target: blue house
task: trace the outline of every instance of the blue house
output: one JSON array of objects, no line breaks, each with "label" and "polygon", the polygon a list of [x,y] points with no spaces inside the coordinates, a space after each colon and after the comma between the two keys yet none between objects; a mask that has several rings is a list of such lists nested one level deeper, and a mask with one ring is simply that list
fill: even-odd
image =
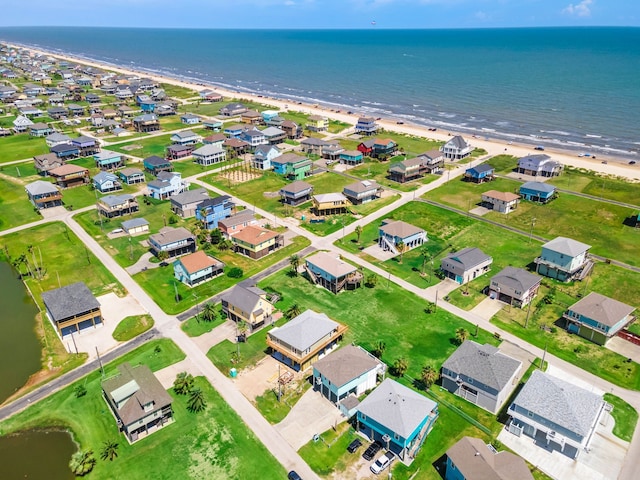
[{"label": "blue house", "polygon": [[186,113],[186,114],[181,115],[180,119],[183,124],[192,125],[199,124],[201,120],[199,116],[190,113]]},{"label": "blue house", "polygon": [[215,132],[219,132],[223,126],[223,122],[215,118],[210,118],[212,119],[206,119],[202,122],[204,127],[208,129],[212,130]]},{"label": "blue house", "polygon": [[439,415],[437,403],[391,379],[387,378],[357,406],[357,424],[360,430],[371,439],[379,442],[397,455],[407,465],[411,463],[433,427]]},{"label": "blue house", "polygon": [[110,192],[122,189],[122,186],[117,175],[109,172],[101,171],[93,177],[93,184],[95,188],[99,191],[103,193]]},{"label": "blue house", "polygon": [[632,314],[636,308],[595,292],[592,292],[567,309],[563,316],[568,331],[579,335],[599,345],[603,345],[636,318]]},{"label": "blue house", "polygon": [[96,163],[96,167],[100,168],[102,170],[113,170],[124,166],[123,154],[108,150],[104,150],[100,152],[93,155],[93,157]]},{"label": "blue house", "polygon": [[173,171],[173,166],[170,161],[164,158],[155,155],[145,158],[143,161],[144,168],[150,173],[157,176],[160,172]]},{"label": "blue house", "polygon": [[351,165],[355,165],[363,163],[363,153],[357,150],[347,150],[342,152],[341,152],[339,156],[340,162],[346,164]]},{"label": "blue house", "polygon": [[494,173],[495,169],[491,166],[487,164],[481,164],[474,167],[470,168],[466,170],[464,176],[465,180],[474,182],[475,183],[482,183],[486,181],[490,181],[494,179]]},{"label": "blue house", "polygon": [[357,397],[376,387],[378,375],[382,376],[386,370],[386,365],[371,354],[360,347],[352,345],[348,345],[324,357],[313,364],[313,386],[316,391],[320,391],[322,395],[335,404],[341,406],[341,401],[352,395]]},{"label": "blue house", "polygon": [[69,143],[70,144],[61,144],[55,145],[49,149],[53,153],[59,158],[64,158],[62,159],[71,158],[75,158],[79,155],[80,151],[78,147],[74,145]]},{"label": "blue house", "polygon": [[214,229],[218,227],[218,221],[232,215],[235,206],[230,197],[225,195],[219,197],[206,199],[201,203],[196,211],[196,219],[204,223],[205,229]]},{"label": "blue house", "polygon": [[150,196],[156,199],[165,200],[169,198],[170,196],[181,193],[187,190],[189,184],[182,179],[182,174],[179,172],[160,172],[158,175],[156,180],[147,183]]},{"label": "blue house", "polygon": [[142,111],[146,113],[153,113],[156,106],[156,102],[152,100],[150,96],[145,94],[141,94],[136,96],[136,102]]},{"label": "blue house", "polygon": [[237,124],[226,126],[223,133],[229,137],[230,138],[239,138],[240,136],[243,132],[247,125]]},{"label": "blue house", "polygon": [[189,286],[193,287],[199,284],[207,281],[223,273],[224,263],[214,258],[209,256],[203,251],[196,251],[196,252],[179,258],[173,262],[174,272],[175,278]]},{"label": "blue house", "polygon": [[275,146],[271,145],[261,145],[256,147],[252,160],[252,167],[261,170],[270,170],[272,166],[271,163],[272,160],[281,155],[281,151]]},{"label": "blue house", "polygon": [[548,203],[556,197],[556,187],[545,183],[532,181],[524,183],[520,188],[519,193],[523,199],[544,204]]},{"label": "blue house", "polygon": [[594,264],[588,259],[588,252],[591,246],[569,238],[563,237],[557,237],[542,246],[541,255],[535,259],[536,267],[536,273],[564,282],[575,280],[582,280],[589,272]]}]

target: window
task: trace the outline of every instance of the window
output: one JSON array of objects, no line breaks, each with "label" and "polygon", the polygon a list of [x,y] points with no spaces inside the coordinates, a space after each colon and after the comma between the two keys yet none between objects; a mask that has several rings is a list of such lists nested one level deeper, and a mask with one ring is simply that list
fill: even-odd
[{"label": "window", "polygon": [[456,470],[456,465],[452,462],[454,461],[450,461],[450,463],[452,470]]},{"label": "window", "polygon": [[467,380],[469,384],[473,384],[473,380],[472,378],[468,378]]},{"label": "window", "polygon": [[527,411],[527,415],[532,418],[533,418],[534,415],[533,412],[529,411]]}]

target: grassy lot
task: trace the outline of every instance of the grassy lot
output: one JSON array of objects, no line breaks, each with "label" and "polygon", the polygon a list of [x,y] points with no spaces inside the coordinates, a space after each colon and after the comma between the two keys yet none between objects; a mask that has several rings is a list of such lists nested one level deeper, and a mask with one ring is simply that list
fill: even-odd
[{"label": "grassy lot", "polygon": [[253,403],[267,421],[273,424],[281,422],[288,414],[300,398],[312,385],[309,381],[303,380],[294,384],[287,384],[282,387],[282,392],[281,401],[278,401],[278,394],[277,389],[265,391],[263,395],[257,397]]},{"label": "grassy lot", "polygon": [[[44,308],[40,293],[56,288],[60,285],[66,285],[83,280],[96,296],[115,291],[118,295],[123,295],[123,288],[106,268],[82,243],[68,227],[61,222],[54,222],[33,227],[27,230],[4,236],[1,241],[4,251],[3,256],[14,259],[23,254],[28,255],[33,269],[34,259],[42,268],[46,275],[40,280],[28,277],[26,281],[40,307]],[[30,246],[34,247],[31,254],[27,253]],[[25,272],[26,268],[23,264],[20,269]]]},{"label": "grassy lot", "polygon": [[604,400],[613,406],[611,414],[616,422],[613,431],[614,435],[625,441],[630,442],[633,436],[638,420],[638,412],[630,405],[622,399],[609,393],[604,393]]},{"label": "grassy lot", "polygon": [[588,170],[567,166],[561,176],[553,178],[549,183],[568,190],[579,192],[634,205],[640,205],[640,199],[638,194],[639,184],[622,177],[618,177],[611,175],[602,174]]},{"label": "grassy lot", "polygon": [[186,88],[181,86],[170,84],[160,84],[160,88],[162,88],[169,97],[173,97],[183,99],[185,99],[198,96],[198,93],[194,90]]},{"label": "grassy lot", "polygon": [[217,320],[209,322],[200,319],[199,317],[195,316],[181,323],[180,327],[189,337],[196,337],[209,332],[226,321],[226,319],[222,317],[221,313],[222,311],[220,303],[216,307],[219,313]]},{"label": "grassy lot", "polygon": [[149,315],[139,315],[137,316],[129,316],[124,318],[116,327],[112,335],[115,340],[120,341],[128,341],[145,332],[152,328],[154,324],[153,318]]},{"label": "grassy lot", "polygon": [[188,229],[196,221],[192,219],[187,219],[174,215],[171,211],[169,201],[156,201],[147,198],[148,203],[140,199],[138,212],[123,217],[110,219],[102,218],[101,225],[97,210],[85,212],[78,214],[74,218],[105,250],[111,254],[118,264],[124,267],[130,266],[137,262],[141,255],[148,252],[148,248],[140,243],[147,238],[145,235],[130,237],[126,235],[111,239],[107,238],[107,233],[120,226],[122,221],[134,218],[144,218],[149,222],[150,233],[156,233],[168,223],[176,221],[169,226],[176,227],[184,227]]},{"label": "grassy lot", "polygon": [[[202,377],[196,378],[196,386],[203,389],[207,403],[206,411],[191,414],[186,408],[187,396],[176,396],[172,390],[175,423],[130,446],[118,431],[115,421],[101,396],[100,375],[94,372],[78,382],[49,397],[0,425],[3,434],[27,428],[58,427],[70,429],[82,449],[93,449],[98,461],[90,476],[97,479],[118,478],[138,479],[155,478],[221,478],[238,479],[251,478],[255,471],[261,470],[261,477],[269,480],[283,478],[286,473],[238,416]],[[149,342],[116,362],[128,361],[133,364],[145,363],[154,371],[181,360],[184,356],[170,340]],[[113,439],[119,443],[118,456],[113,462],[100,461],[99,456],[103,442]],[[74,389],[80,382],[87,388],[87,396],[75,398]],[[115,362],[106,366],[107,377],[116,374]],[[156,352],[155,347],[160,346],[160,353]]]},{"label": "grassy lot", "polygon": [[[165,153],[166,147],[172,144],[170,138],[171,134],[165,134],[152,137],[134,139],[126,142],[115,145],[109,146],[109,150],[110,150],[122,153],[126,155],[131,155],[144,158],[154,155],[164,157]],[[127,149],[128,146],[134,146],[137,148]]]},{"label": "grassy lot", "polygon": [[188,159],[182,160],[172,162],[174,167],[174,171],[182,173],[183,178],[202,173],[211,170],[229,167],[238,162],[242,161],[237,158],[230,159],[227,161],[216,163],[212,165],[206,166],[197,163],[191,158]]},{"label": "grassy lot", "polygon": [[[225,263],[228,269],[232,267],[240,267],[244,273],[243,277],[239,279],[233,278],[223,275],[195,287],[191,288],[176,280],[171,266],[157,268],[138,273],[133,277],[157,303],[164,311],[170,314],[176,314],[194,306],[199,302],[232,286],[242,280],[246,279],[283,259],[288,257],[309,245],[309,241],[302,237],[295,237],[292,244],[280,249],[273,253],[257,261],[229,251],[221,252],[214,249],[209,253]],[[176,302],[175,293],[176,289],[180,300]]]},{"label": "grassy lot", "polygon": [[29,159],[36,155],[48,153],[49,149],[45,142],[45,138],[39,138],[33,137],[27,133],[22,134],[17,134],[0,138],[0,163],[4,163],[17,160],[25,159]]},{"label": "grassy lot", "polygon": [[[552,239],[557,236],[565,236],[592,245],[591,253],[600,255],[634,265],[640,265],[640,242],[640,231],[623,225],[623,221],[635,212],[631,209],[583,198],[568,194],[560,194],[559,198],[546,205],[540,205],[529,202],[521,202],[517,209],[508,215],[491,212],[484,216],[488,219],[514,227],[526,232],[530,231],[533,222],[533,233]],[[466,211],[480,201],[481,194],[489,190],[513,191],[519,186],[518,182],[506,179],[499,179],[480,185],[462,181],[450,182],[427,194],[428,198]]]},{"label": "grassy lot", "polygon": [[[213,116],[219,116],[220,110],[228,104],[240,102],[249,109],[261,111],[267,108],[265,105],[248,101],[235,99],[229,99],[225,98],[223,101],[210,103],[198,103],[186,105],[180,105],[178,108],[179,112],[190,112],[198,115]],[[191,95],[192,98],[195,95]]]},{"label": "grassy lot", "polygon": [[0,173],[0,208],[4,213],[0,217],[0,230],[3,230],[36,221],[42,219],[41,215],[37,213],[35,208],[28,199],[26,194],[24,185],[29,182],[21,180],[9,178]]}]

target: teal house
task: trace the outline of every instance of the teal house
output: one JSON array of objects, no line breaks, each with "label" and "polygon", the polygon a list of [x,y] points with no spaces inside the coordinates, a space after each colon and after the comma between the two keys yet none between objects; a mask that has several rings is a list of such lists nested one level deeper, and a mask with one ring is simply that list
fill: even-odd
[{"label": "teal house", "polygon": [[312,166],[313,165],[312,161],[307,158],[292,153],[288,153],[279,156],[271,160],[271,164],[273,167],[275,173],[282,175],[291,180],[301,180],[310,175]]},{"label": "teal house", "polygon": [[103,150],[93,155],[96,166],[102,170],[113,170],[124,166],[123,154],[108,150]]},{"label": "teal house", "polygon": [[569,238],[563,237],[558,237],[542,245],[541,255],[535,259],[536,267],[536,273],[564,282],[584,279],[589,273],[593,266],[593,262],[589,258],[588,252],[591,246]]},{"label": "teal house", "polygon": [[552,185],[540,182],[535,182],[533,181],[524,183],[519,189],[519,193],[522,198],[529,201],[545,204],[556,198],[556,188]]},{"label": "teal house", "polygon": [[357,406],[357,423],[359,430],[371,439],[379,442],[397,455],[400,460],[407,465],[411,463],[420,449],[434,425],[439,415],[438,404],[432,400],[406,387],[391,379],[387,378],[368,396]]},{"label": "teal house", "polygon": [[603,345],[636,318],[632,314],[635,308],[595,292],[591,293],[574,304],[563,315],[567,330],[600,345]]}]

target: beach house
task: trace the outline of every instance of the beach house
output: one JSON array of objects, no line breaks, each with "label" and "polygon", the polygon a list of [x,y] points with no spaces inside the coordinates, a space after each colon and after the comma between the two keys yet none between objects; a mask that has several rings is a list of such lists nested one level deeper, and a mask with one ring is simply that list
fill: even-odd
[{"label": "beach house", "polygon": [[474,149],[462,136],[456,135],[444,144],[440,149],[446,159],[455,160],[459,160],[468,157]]},{"label": "beach house", "polygon": [[116,173],[124,183],[128,185],[133,185],[139,183],[145,183],[145,178],[144,173],[140,169],[134,168],[125,168]]},{"label": "beach house", "polygon": [[262,132],[266,140],[269,145],[275,145],[283,142],[287,137],[287,135],[285,131],[281,129],[276,127],[272,126],[265,128]]},{"label": "beach house", "polygon": [[195,236],[186,229],[182,227],[175,228],[169,227],[162,227],[158,233],[149,236],[148,240],[152,253],[157,256],[162,252],[167,252],[168,256],[172,257],[195,252],[197,247]]},{"label": "beach house", "polygon": [[121,194],[119,195],[108,195],[100,198],[97,202],[97,208],[99,213],[107,218],[111,218],[125,215],[126,214],[131,214],[139,210],[139,206],[136,197],[129,194]]},{"label": "beach house", "polygon": [[170,161],[164,158],[157,156],[146,157],[143,161],[143,165],[145,169],[150,173],[157,176],[161,172],[168,172],[173,170],[173,166]]},{"label": "beach house", "polygon": [[195,211],[196,219],[201,222],[206,229],[210,230],[218,228],[218,223],[220,220],[231,216],[235,209],[235,204],[231,201],[231,197],[227,195],[224,195],[213,198],[206,198],[200,203],[198,205]]},{"label": "beach house", "polygon": [[556,198],[557,194],[556,195],[557,190],[555,186],[546,183],[533,181],[531,182],[526,182],[519,187],[519,193],[522,198],[526,200],[538,203],[545,204]]},{"label": "beach house", "polygon": [[456,252],[452,252],[446,255],[441,261],[441,270],[446,278],[450,278],[461,285],[463,285],[486,273],[490,270],[493,261],[492,257],[486,254],[479,249],[474,247],[467,247]]},{"label": "beach house", "polygon": [[254,149],[259,146],[269,144],[263,132],[258,129],[254,127],[255,128],[245,128],[240,134],[238,138],[248,143],[250,148]]},{"label": "beach house", "polygon": [[185,255],[177,259],[173,263],[174,273],[174,277],[181,282],[191,287],[195,286],[210,280],[215,277],[223,273],[224,263],[208,255],[203,251],[197,251],[191,254]]},{"label": "beach house", "polygon": [[502,192],[494,190],[490,190],[482,194],[481,199],[481,203],[484,207],[499,213],[507,214],[516,209],[518,205],[520,197],[518,194],[507,192]]},{"label": "beach house", "polygon": [[198,116],[190,113],[186,113],[182,115],[181,114],[180,119],[181,123],[188,125],[196,125],[200,123],[202,119]]},{"label": "beach house", "polygon": [[551,177],[557,176],[561,174],[563,169],[563,164],[557,161],[552,160],[551,157],[545,154],[535,154],[523,157],[518,160],[517,173],[534,176]]},{"label": "beach house", "polygon": [[74,164],[66,164],[59,167],[49,170],[49,176],[53,178],[57,185],[63,188],[70,188],[80,186],[89,183],[90,173],[88,169]]},{"label": "beach house", "polygon": [[444,163],[444,158],[442,154],[439,150],[434,150],[425,152],[412,159],[406,159],[402,161],[394,163],[388,169],[389,178],[395,182],[403,183],[423,178],[426,174],[437,173],[442,170]]},{"label": "beach house", "polygon": [[239,232],[230,237],[234,248],[235,252],[246,256],[253,259],[259,259],[284,246],[284,235],[278,232],[272,231],[256,225],[248,225]]},{"label": "beach house", "polygon": [[355,126],[355,130],[356,134],[366,135],[368,136],[376,134],[379,128],[375,118],[371,117],[359,117]]},{"label": "beach house", "polygon": [[310,280],[314,283],[320,285],[335,294],[345,289],[351,290],[359,287],[363,279],[363,274],[357,270],[355,266],[342,260],[338,255],[326,252],[319,252],[305,259],[305,270]]},{"label": "beach house", "polygon": [[465,170],[464,179],[475,183],[482,183],[494,180],[494,176],[495,168],[488,164],[484,163]]},{"label": "beach house", "polygon": [[93,155],[94,160],[96,164],[96,167],[102,170],[113,170],[124,166],[124,159],[121,153],[108,150],[102,150],[102,151]]},{"label": "beach house", "polygon": [[51,169],[59,167],[65,164],[65,162],[63,159],[59,159],[54,153],[46,153],[48,154],[38,155],[34,156],[34,166],[37,172],[44,176],[48,176],[48,173]]},{"label": "beach house", "polygon": [[410,464],[430,433],[439,415],[438,404],[432,400],[409,388],[391,379],[387,378],[357,406],[356,428],[371,440],[376,441],[397,455],[403,463]]},{"label": "beach house", "polygon": [[79,157],[80,152],[77,146],[76,146],[71,143],[61,143],[50,147],[50,152],[55,154],[59,158],[67,160]]},{"label": "beach house", "polygon": [[191,130],[185,130],[174,133],[169,137],[172,143],[180,145],[194,145],[202,142],[202,137]]},{"label": "beach house", "polygon": [[240,103],[230,103],[220,109],[220,114],[227,117],[232,116],[236,116],[241,114],[247,111],[246,107]]},{"label": "beach house", "polygon": [[76,138],[72,138],[71,142],[73,146],[77,147],[79,152],[79,156],[88,156],[97,154],[100,150],[100,143],[95,139],[85,135],[83,135]]},{"label": "beach house", "polygon": [[206,166],[226,161],[226,151],[220,144],[207,144],[193,151],[192,154],[195,163]]},{"label": "beach house", "polygon": [[381,196],[383,188],[375,181],[371,180],[361,180],[348,185],[343,188],[343,193],[349,200],[352,204],[357,205],[369,202],[375,200]]},{"label": "beach house", "polygon": [[574,333],[599,345],[605,345],[607,341],[636,319],[633,315],[635,308],[596,292],[592,292],[572,305],[564,312],[563,317],[567,331]]},{"label": "beach house", "polygon": [[12,122],[13,126],[13,130],[18,133],[26,132],[34,123],[27,116],[23,115],[19,115],[19,116],[15,118]]},{"label": "beach house", "polygon": [[273,159],[274,159],[282,154],[279,148],[273,145],[260,145],[255,148],[253,156],[251,162],[252,168],[260,170],[270,170],[272,167],[271,163]]},{"label": "beach house", "polygon": [[42,298],[47,316],[60,336],[64,336],[73,332],[78,332],[84,328],[93,327],[103,322],[101,310],[99,302],[84,282],[77,282],[63,287],[43,292]]},{"label": "beach house", "polygon": [[35,208],[39,210],[63,205],[62,204],[62,194],[57,186],[42,180],[37,180],[26,185],[25,188],[29,200]]},{"label": "beach house", "polygon": [[328,130],[329,124],[329,120],[325,117],[317,115],[310,115],[307,120],[306,127],[309,131],[316,132],[324,132]]},{"label": "beach house", "polygon": [[38,122],[40,123],[35,123],[29,127],[29,132],[32,137],[44,137],[49,135],[54,132],[53,128],[48,125],[44,123]]},{"label": "beach house", "polygon": [[255,125],[262,123],[262,115],[258,111],[254,110],[247,110],[241,114],[241,121],[246,124]]},{"label": "beach house", "polygon": [[288,180],[301,180],[310,175],[313,164],[311,160],[306,157],[301,156],[294,153],[286,153],[270,160],[275,173],[285,176]]},{"label": "beach house", "polygon": [[160,124],[157,115],[152,113],[147,113],[133,118],[133,124],[135,132],[148,133],[160,130]]},{"label": "beach house", "polygon": [[71,139],[68,135],[56,132],[48,135],[45,139],[46,144],[50,148],[56,145],[63,144],[71,144]]},{"label": "beach house", "polygon": [[518,436],[525,435],[534,439],[537,445],[548,450],[559,451],[570,458],[577,458],[581,451],[588,451],[595,435],[598,424],[607,404],[600,395],[539,370],[534,370],[531,376],[508,409],[510,420],[507,427],[508,431]]},{"label": "beach house", "polygon": [[160,200],[166,200],[170,197],[188,190],[189,183],[182,179],[182,174],[179,172],[173,172],[161,171],[157,176],[156,180],[147,183],[148,190],[151,197]]},{"label": "beach house", "polygon": [[352,166],[356,166],[362,164],[364,160],[364,157],[361,151],[355,150],[343,150],[339,147],[342,151],[340,151],[338,158],[341,164]]},{"label": "beach house", "polygon": [[537,294],[542,279],[540,276],[532,274],[523,269],[514,267],[508,266],[491,278],[489,289],[489,295],[490,297],[517,307],[521,308],[530,303]]},{"label": "beach house", "polygon": [[296,371],[304,371],[320,358],[332,350],[342,338],[348,327],[330,319],[325,313],[318,313],[312,310],[305,311],[281,326],[272,328],[267,334],[267,345],[273,357]]},{"label": "beach house", "polygon": [[131,236],[137,235],[149,232],[149,223],[146,219],[142,218],[135,218],[127,220],[121,222],[121,226],[125,233]]},{"label": "beach house", "polygon": [[218,220],[218,227],[224,237],[228,239],[232,236],[243,230],[246,227],[250,225],[258,225],[258,221],[252,211],[244,209],[228,217]]},{"label": "beach house", "polygon": [[167,160],[177,160],[185,158],[191,156],[194,149],[194,145],[187,145],[173,144],[166,147],[166,156]]},{"label": "beach house", "polygon": [[188,190],[170,197],[171,211],[182,218],[190,218],[196,215],[196,211],[205,200],[209,198],[208,190],[201,188],[192,190]]},{"label": "beach house", "polygon": [[328,193],[326,194],[318,194],[313,196],[312,199],[313,205],[311,209],[314,214],[320,216],[332,215],[345,213],[349,205],[348,199],[341,193]]},{"label": "beach house", "polygon": [[541,255],[534,260],[536,267],[536,273],[564,282],[584,279],[589,273],[593,266],[593,262],[589,257],[589,250],[591,246],[569,238],[563,237],[558,237],[542,245]]},{"label": "beach house", "polygon": [[395,254],[408,251],[421,245],[428,240],[426,231],[420,228],[399,220],[383,220],[379,228],[378,245],[383,251],[390,251]]},{"label": "beach house", "polygon": [[94,176],[92,180],[94,188],[100,192],[105,193],[123,189],[122,186],[117,175],[109,172],[101,171]]},{"label": "beach house", "polygon": [[223,293],[221,297],[222,310],[227,318],[237,323],[243,322],[247,325],[249,332],[253,332],[273,322],[272,315],[275,309],[272,303],[268,300],[268,296],[266,292],[256,286],[250,286],[239,284],[231,289]]},{"label": "beach house", "polygon": [[442,387],[453,393],[478,406],[493,413],[497,413],[517,386],[520,378],[524,372],[522,368],[522,362],[502,353],[495,346],[488,344],[482,345],[470,340],[466,340],[455,350],[443,364],[441,370]]}]

